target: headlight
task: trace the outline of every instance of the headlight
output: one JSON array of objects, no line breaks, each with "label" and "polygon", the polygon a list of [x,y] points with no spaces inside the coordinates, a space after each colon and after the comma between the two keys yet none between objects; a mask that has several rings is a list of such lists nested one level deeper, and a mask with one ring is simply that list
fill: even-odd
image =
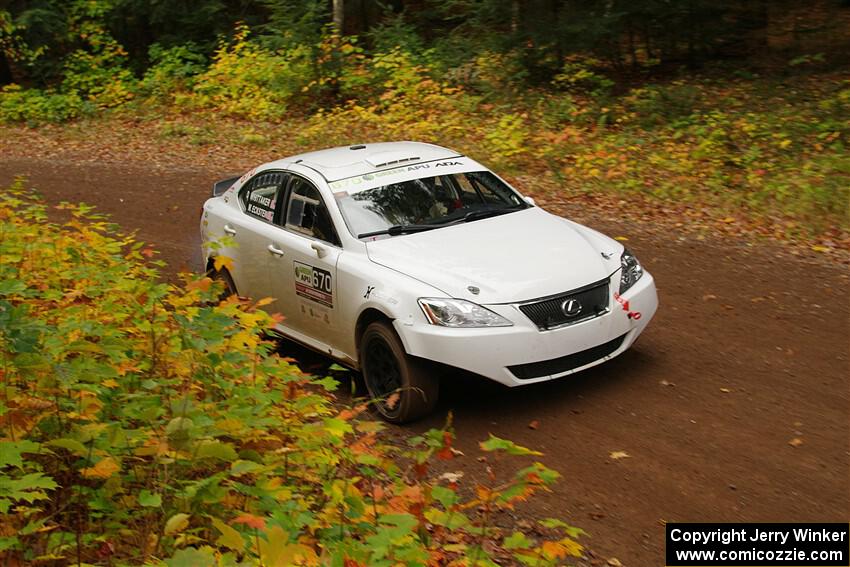
[{"label": "headlight", "polygon": [[427,298],[420,298],[418,302],[430,324],[451,327],[499,327],[512,326],[512,323],[503,317],[479,305],[468,301],[457,299]]},{"label": "headlight", "polygon": [[619,293],[621,295],[634,285],[642,276],[644,272],[636,257],[626,248],[621,256],[621,275]]}]

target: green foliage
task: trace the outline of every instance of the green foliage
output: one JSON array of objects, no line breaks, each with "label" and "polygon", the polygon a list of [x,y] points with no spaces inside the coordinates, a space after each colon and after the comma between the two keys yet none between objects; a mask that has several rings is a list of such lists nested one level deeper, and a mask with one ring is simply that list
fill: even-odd
[{"label": "green foliage", "polygon": [[71,32],[77,35],[82,41],[82,45],[67,56],[64,62],[63,77],[61,89],[64,93],[72,93],[89,100],[98,108],[111,108],[122,105],[131,99],[136,86],[134,77],[127,67],[126,51],[109,33],[102,21],[109,7],[108,3],[78,1],[71,4]]},{"label": "green foliage", "polygon": [[489,147],[489,151],[493,156],[501,161],[506,162],[509,158],[513,158],[525,151],[524,145],[529,135],[522,116],[511,114],[505,114],[499,118],[499,120],[494,129],[489,132],[485,135],[485,139]]},{"label": "green foliage", "polygon": [[281,51],[274,51],[249,38],[249,29],[240,25],[232,42],[221,43],[208,70],[198,77],[190,95],[185,95],[182,99],[187,105],[214,109],[228,115],[252,118],[274,119],[283,116],[290,99],[300,93],[312,77],[311,52],[305,45]]},{"label": "green foliage", "polygon": [[554,76],[552,83],[556,88],[571,92],[583,92],[599,97],[607,96],[610,92],[615,83],[598,70],[602,63],[596,59],[573,56],[566,59],[559,73]]},{"label": "green foliage", "polygon": [[623,101],[626,110],[634,113],[640,126],[651,127],[666,124],[687,118],[699,108],[700,100],[702,93],[697,86],[688,84],[682,81],[677,81],[669,85],[657,86],[652,85],[641,88],[633,89]]},{"label": "green foliage", "polygon": [[210,565],[254,564],[273,565],[425,565],[429,564],[492,565],[491,553],[502,553],[533,565],[554,565],[583,552],[569,526],[543,519],[534,536],[520,539],[495,527],[489,519],[556,481],[558,474],[537,462],[519,469],[507,481],[497,482],[495,472],[505,458],[538,454],[496,437],[483,443],[489,463],[487,478],[461,491],[461,473],[430,474],[435,459],[450,462],[455,456],[452,429],[432,430],[403,444],[394,437],[389,445],[380,424],[360,419],[367,405],[346,408],[333,402],[326,380],[313,380],[273,354],[274,345],[263,336],[280,318],[261,309],[270,300],[251,301],[233,297],[217,302],[221,289],[209,278],[187,276],[182,286],[160,283],[152,251],[130,237],[116,236],[116,228],[84,206],[61,205],[69,220],[60,226],[48,222],[46,206],[17,185],[0,193],[0,382],[0,523],[3,527],[0,550],[14,564],[39,563]]},{"label": "green foliage", "polygon": [[155,43],[149,49],[149,56],[151,64],[140,83],[140,89],[143,95],[150,97],[159,102],[167,103],[172,100],[174,93],[184,92],[193,89],[196,77],[207,69],[206,57],[201,53],[197,45],[190,43],[167,48]]},{"label": "green foliage", "polygon": [[25,122],[29,123],[54,122],[61,122],[76,118],[93,108],[89,105],[76,93],[64,94],[36,89],[23,89],[19,86],[14,84],[3,87],[0,91],[0,121],[7,122]]},{"label": "green foliage", "polygon": [[[713,30],[687,35],[681,30],[669,30],[671,44],[641,44],[640,34],[668,34],[658,26],[684,25],[696,18],[712,18],[727,8],[700,1],[685,6],[577,5],[544,6],[534,1],[516,12],[511,2],[454,1],[434,6],[426,21],[440,21],[449,32],[430,39],[415,11],[383,15],[361,36],[342,35],[326,24],[327,6],[320,2],[261,2],[266,21],[259,26],[236,25],[231,37],[220,35],[217,49],[209,55],[204,42],[154,43],[146,51],[149,65],[139,81],[130,70],[143,68],[115,38],[124,32],[114,22],[115,14],[146,15],[167,27],[167,17],[185,18],[178,7],[146,7],[136,0],[105,2],[41,0],[54,11],[34,7],[14,17],[11,12],[0,12],[0,47],[16,73],[34,69],[54,79],[45,89],[8,84],[0,92],[0,122],[61,122],[114,109],[152,110],[166,118],[160,132],[163,138],[179,138],[201,146],[222,139],[210,124],[183,119],[181,113],[292,123],[299,145],[323,146],[381,139],[415,139],[456,147],[502,167],[520,168],[531,176],[570,180],[561,190],[579,193],[616,192],[666,202],[688,202],[717,209],[722,219],[733,212],[766,221],[768,233],[792,236],[848,230],[847,140],[850,87],[834,75],[786,78],[787,85],[756,78],[713,81],[697,78],[645,82],[619,95],[612,78],[623,75],[625,54],[619,51],[630,42],[629,66],[637,76],[669,59],[697,57]],[[261,147],[275,143],[275,137],[252,125],[226,137],[232,143]],[[200,2],[199,26],[221,26],[222,5]],[[793,68],[825,64],[827,57],[797,56]],[[35,28],[57,40],[49,48],[30,36]]]}]

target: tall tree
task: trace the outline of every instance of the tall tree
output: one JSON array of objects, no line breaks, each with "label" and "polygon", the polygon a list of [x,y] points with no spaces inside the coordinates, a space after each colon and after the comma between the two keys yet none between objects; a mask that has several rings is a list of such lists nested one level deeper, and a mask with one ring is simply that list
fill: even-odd
[{"label": "tall tree", "polygon": [[344,33],[345,15],[345,7],[344,0],[333,0],[333,24],[340,34]]}]

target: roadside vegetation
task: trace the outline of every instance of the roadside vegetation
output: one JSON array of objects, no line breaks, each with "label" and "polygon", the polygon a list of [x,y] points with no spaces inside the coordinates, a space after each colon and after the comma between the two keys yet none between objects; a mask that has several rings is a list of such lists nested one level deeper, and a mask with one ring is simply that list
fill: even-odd
[{"label": "roadside vegetation", "polygon": [[[259,308],[268,300],[216,299],[222,290],[207,277],[186,276],[184,286],[161,283],[153,250],[125,235],[85,206],[65,204],[53,212],[19,184],[0,191],[0,557],[7,564],[164,564],[172,566],[259,564],[270,566],[307,565],[493,565],[494,560],[536,565],[560,564],[582,554],[581,531],[557,519],[540,519],[521,533],[510,528],[506,513],[560,477],[539,462],[518,462],[541,455],[494,436],[480,443],[482,476],[477,482],[449,470],[458,456],[451,427],[407,439],[379,434],[383,424],[369,421],[365,405],[344,406],[334,399],[335,379],[309,377],[273,353],[274,342],[264,337],[276,320]],[[62,225],[49,222],[48,213],[68,219]]]},{"label": "roadside vegetation", "polygon": [[[32,37],[38,14],[17,17],[1,12],[3,48],[20,82],[11,81],[0,91],[0,123],[37,125],[90,118],[159,121],[162,138],[185,138],[200,146],[225,143],[253,147],[282,146],[295,151],[349,143],[396,139],[429,141],[456,148],[523,178],[543,198],[607,195],[665,206],[684,203],[717,218],[754,223],[762,234],[811,242],[819,252],[847,245],[850,228],[850,152],[846,151],[850,128],[850,83],[845,72],[831,70],[822,53],[788,56],[778,69],[764,75],[714,59],[709,48],[729,38],[710,26],[696,35],[655,28],[614,53],[610,43],[640,16],[658,19],[686,16],[626,10],[610,28],[562,29],[564,40],[543,37],[504,2],[453,3],[466,20],[451,19],[446,9],[438,14],[443,26],[456,22],[445,37],[430,37],[417,23],[415,10],[387,15],[355,35],[340,35],[319,1],[275,10],[272,3],[246,20],[223,29],[218,40],[185,41],[163,32],[160,42],[145,44],[114,22],[126,10],[145,11],[132,2],[119,3],[75,1],[63,10],[64,26],[51,44]],[[225,116],[244,123],[237,134],[223,132],[214,124]],[[711,22],[722,16],[707,3],[692,2]],[[572,15],[588,25],[602,17],[592,12]],[[503,38],[484,33],[489,26],[505,31]],[[703,70],[683,72],[678,60]],[[268,125],[280,125],[273,136]]]}]

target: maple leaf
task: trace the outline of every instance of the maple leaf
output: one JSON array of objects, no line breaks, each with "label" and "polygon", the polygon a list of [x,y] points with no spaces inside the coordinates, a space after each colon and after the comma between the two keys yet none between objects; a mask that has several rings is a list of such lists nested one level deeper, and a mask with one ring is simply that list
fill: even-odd
[{"label": "maple leaf", "polygon": [[626,451],[614,451],[610,453],[609,457],[613,460],[618,460],[631,457]]},{"label": "maple leaf", "polygon": [[232,520],[230,524],[243,524],[249,527],[260,530],[264,530],[266,526],[266,523],[264,518],[248,513],[242,513]]},{"label": "maple leaf", "polygon": [[199,279],[189,282],[186,287],[190,290],[198,290],[204,292],[208,292],[212,284],[212,279],[208,277],[204,277]]},{"label": "maple leaf", "polygon": [[226,268],[229,272],[233,270],[233,259],[227,256],[219,255],[214,258],[214,269],[217,271],[221,271],[222,268]]},{"label": "maple leaf", "polygon": [[111,457],[107,457],[102,459],[92,467],[89,467],[81,469],[81,474],[87,478],[95,478],[106,479],[111,477],[114,473],[119,471],[120,467],[116,461]]},{"label": "maple leaf", "polygon": [[544,541],[541,546],[541,550],[546,557],[550,559],[562,559],[566,558],[568,551],[566,547],[559,542],[548,541]]},{"label": "maple leaf", "polygon": [[266,297],[258,300],[254,305],[255,308],[260,308],[264,306],[268,305],[276,301],[276,299],[271,297]]}]

